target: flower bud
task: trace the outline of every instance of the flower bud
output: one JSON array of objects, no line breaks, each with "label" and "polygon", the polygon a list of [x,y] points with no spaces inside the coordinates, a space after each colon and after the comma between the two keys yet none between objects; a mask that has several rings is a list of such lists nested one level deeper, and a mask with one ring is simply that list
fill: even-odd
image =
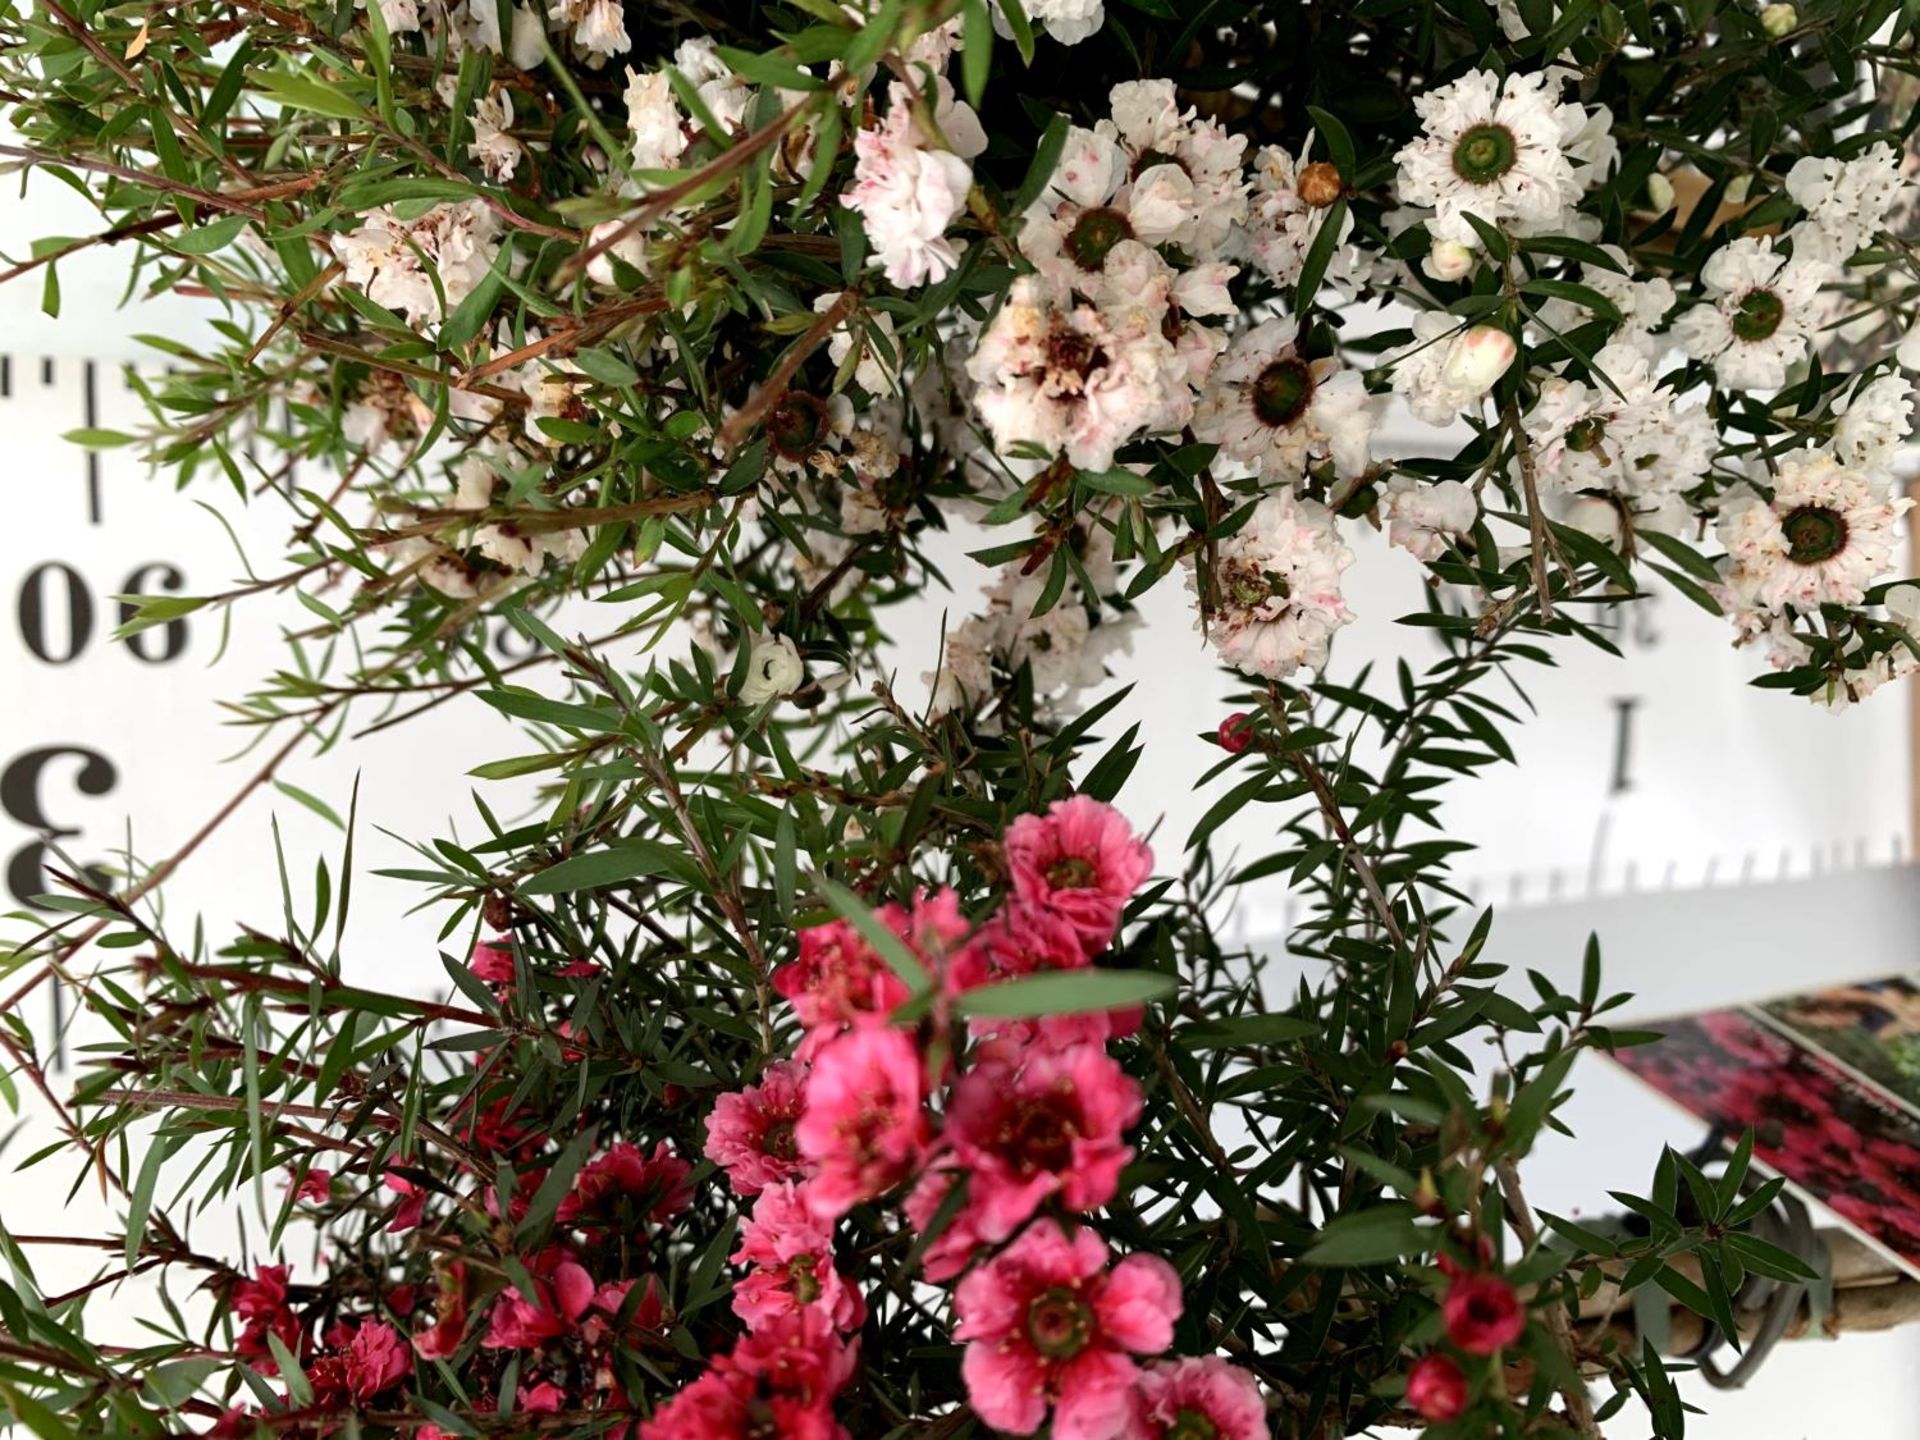
[{"label": "flower bud", "polygon": [[1435,240],[1422,263],[1422,270],[1433,279],[1444,282],[1458,281],[1473,271],[1477,257],[1474,249],[1453,241]]},{"label": "flower bud", "polygon": [[1670,179],[1662,173],[1654,172],[1647,177],[1646,186],[1649,199],[1655,214],[1664,214],[1673,209],[1676,203],[1676,191]]},{"label": "flower bud", "polygon": [[765,636],[754,643],[739,694],[741,703],[752,706],[790,694],[799,687],[804,678],[805,666],[793,641],[788,636]]},{"label": "flower bud", "polygon": [[1792,32],[1799,25],[1799,17],[1795,6],[1788,3],[1769,3],[1760,10],[1759,17],[1762,28],[1769,37],[1779,39]]},{"label": "flower bud", "polygon": [[1465,1409],[1468,1398],[1468,1386],[1466,1377],[1458,1364],[1446,1355],[1435,1353],[1421,1357],[1408,1371],[1406,1395],[1408,1404],[1427,1421],[1444,1424],[1458,1417]]},{"label": "flower bud", "polygon": [[1251,744],[1254,736],[1247,712],[1233,712],[1220,723],[1217,732],[1217,742],[1221,748],[1231,754],[1243,753]]},{"label": "flower bud", "polygon": [[1296,185],[1297,192],[1302,202],[1311,208],[1324,208],[1340,198],[1344,187],[1340,171],[1330,162],[1321,161],[1309,164],[1300,171]]},{"label": "flower bud", "polygon": [[1517,344],[1506,331],[1491,325],[1476,325],[1454,339],[1448,350],[1442,369],[1443,382],[1454,389],[1476,395],[1483,394],[1493,386],[1512,364],[1517,354]]}]

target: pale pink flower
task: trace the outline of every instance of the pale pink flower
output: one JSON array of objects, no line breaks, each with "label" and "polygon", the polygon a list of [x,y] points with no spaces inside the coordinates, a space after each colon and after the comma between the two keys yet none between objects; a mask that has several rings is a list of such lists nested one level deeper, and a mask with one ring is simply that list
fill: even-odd
[{"label": "pale pink flower", "polygon": [[926,134],[915,120],[912,89],[896,81],[889,88],[889,108],[878,126],[860,130],[853,139],[856,158],[854,183],[843,197],[843,204],[860,211],[875,258],[892,284],[905,288],[944,279],[958,262],[958,250],[944,233],[964,208],[972,183],[972,168],[961,151],[979,152],[970,142],[984,139],[969,107],[951,100],[951,87],[943,80],[936,120],[952,149]]},{"label": "pale pink flower", "polygon": [[801,1062],[775,1062],[767,1067],[757,1084],[718,1097],[706,1122],[706,1156],[725,1171],[732,1189],[741,1196],[752,1196],[781,1181],[804,1178],[811,1168],[800,1157],[795,1140],[795,1127],[804,1107],[803,1091],[808,1067]]},{"label": "pale pink flower", "polygon": [[1270,1433],[1263,1396],[1253,1376],[1217,1357],[1204,1356],[1157,1363],[1143,1368],[1138,1381],[1135,1427],[1128,1440],[1180,1440],[1202,1434],[1213,1440],[1268,1440]]},{"label": "pale pink flower", "polygon": [[1109,1271],[1107,1244],[1085,1226],[1071,1236],[1056,1222],[1044,1219],[1030,1227],[992,1261],[968,1274],[956,1289],[956,1339],[967,1343],[962,1369],[972,1408],[990,1427],[1016,1435],[1033,1435],[1051,1410],[1053,1440],[1106,1440],[1124,1434],[1131,1418],[1139,1370],[1132,1356],[1161,1353],[1170,1343],[1182,1305],[1179,1279],[1168,1262],[1150,1255],[1130,1255]]},{"label": "pale pink flower", "polygon": [[807,1202],[816,1214],[831,1219],[901,1183],[912,1173],[928,1143],[930,1131],[924,1104],[924,1063],[907,1034],[874,1022],[844,1034],[819,1052],[807,1081],[804,1112],[794,1132],[800,1153],[819,1168],[806,1187]]},{"label": "pale pink flower", "polygon": [[856,1332],[865,1321],[866,1308],[862,1295],[835,1269],[832,1222],[815,1216],[806,1204],[802,1187],[788,1180],[765,1188],[742,1227],[739,1247],[731,1257],[733,1263],[754,1267],[733,1290],[733,1311],[752,1329],[759,1329],[775,1318],[804,1309],[818,1309],[839,1332]]},{"label": "pale pink flower", "polygon": [[1106,1204],[1116,1192],[1121,1171],[1135,1153],[1121,1136],[1140,1120],[1140,1087],[1097,1045],[1081,1045],[1062,1052],[1031,1048],[1020,1065],[991,1061],[973,1066],[955,1086],[947,1109],[947,1132],[957,1164],[970,1175],[967,1209],[971,1226],[989,1242],[1007,1238],[1051,1196],[1069,1211],[1086,1212]]},{"label": "pale pink flower", "polygon": [[1116,809],[1086,795],[1055,802],[1044,816],[1028,814],[1016,818],[1006,830],[1003,845],[1015,895],[1026,908],[1058,913],[1075,926],[1092,952],[1110,944],[1127,901],[1152,872],[1153,854]]}]

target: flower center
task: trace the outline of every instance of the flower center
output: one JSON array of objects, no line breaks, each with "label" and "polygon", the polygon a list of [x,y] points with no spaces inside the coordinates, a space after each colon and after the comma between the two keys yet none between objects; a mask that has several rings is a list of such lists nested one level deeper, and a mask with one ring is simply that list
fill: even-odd
[{"label": "flower center", "polygon": [[1082,382],[1107,363],[1107,358],[1099,345],[1089,337],[1066,326],[1056,326],[1048,338],[1048,369],[1055,378],[1068,378]]},{"label": "flower center", "polygon": [[1841,514],[1825,507],[1808,506],[1791,511],[1781,523],[1788,544],[1790,561],[1804,565],[1818,564],[1836,556],[1846,547],[1849,531],[1847,522]]},{"label": "flower center", "polygon": [[1263,423],[1275,428],[1285,428],[1299,419],[1311,403],[1315,388],[1312,372],[1307,362],[1298,358],[1291,358],[1268,365],[1253,382],[1251,388],[1251,404],[1255,414]]},{"label": "flower center", "polygon": [[1029,1341],[1041,1355],[1054,1360],[1071,1359],[1085,1348],[1092,1336],[1093,1316],[1089,1306],[1069,1287],[1056,1286],[1042,1293],[1029,1303],[1026,1318],[1026,1330]]},{"label": "flower center", "polygon": [[773,1121],[767,1125],[763,1133],[761,1146],[763,1153],[770,1157],[790,1161],[798,1158],[797,1144],[795,1136],[795,1121],[791,1118],[782,1118]]},{"label": "flower center", "polygon": [[1566,434],[1566,444],[1569,449],[1582,453],[1590,452],[1600,445],[1606,434],[1606,422],[1602,416],[1589,416],[1570,426]]},{"label": "flower center", "polygon": [[1274,572],[1256,570],[1244,565],[1232,566],[1223,578],[1223,584],[1227,594],[1237,606],[1247,609],[1258,608],[1272,600],[1290,598],[1290,587],[1285,577]]},{"label": "flower center", "polygon": [[801,391],[789,391],[773,408],[767,419],[768,439],[775,451],[787,459],[803,459],[816,449],[827,432],[828,422],[826,405],[819,398]]},{"label": "flower center", "polygon": [[1165,1434],[1165,1440],[1217,1440],[1218,1428],[1209,1417],[1197,1409],[1183,1408],[1177,1414]]},{"label": "flower center", "polygon": [[801,1305],[808,1305],[817,1300],[821,1292],[821,1287],[816,1271],[818,1262],[817,1257],[808,1254],[797,1257],[788,1263],[787,1270],[792,1294]]},{"label": "flower center", "polygon": [[1517,146],[1512,132],[1505,126],[1494,123],[1485,123],[1469,128],[1461,135],[1454,148],[1452,162],[1456,174],[1471,184],[1482,185],[1493,183],[1513,169],[1517,162]]},{"label": "flower center", "polygon": [[1133,228],[1125,215],[1110,207],[1095,207],[1082,213],[1064,240],[1064,248],[1075,263],[1084,270],[1095,271],[1103,269],[1109,253],[1120,242],[1133,238]]},{"label": "flower center", "polygon": [[1748,342],[1762,341],[1773,335],[1785,318],[1785,303],[1771,290],[1755,289],[1748,292],[1742,297],[1730,322],[1730,328],[1740,340]]},{"label": "flower center", "polygon": [[1070,1096],[1050,1094],[1024,1100],[1015,1106],[1007,1116],[997,1137],[1000,1150],[1023,1176],[1044,1172],[1058,1173],[1066,1170],[1072,1162],[1072,1142],[1077,1133],[1077,1110]]},{"label": "flower center", "polygon": [[1343,189],[1343,181],[1336,165],[1323,161],[1309,164],[1300,171],[1296,183],[1296,190],[1302,202],[1312,208],[1325,208],[1339,198]]},{"label": "flower center", "polygon": [[1098,882],[1098,871],[1091,861],[1079,856],[1065,856],[1052,863],[1046,871],[1046,879],[1052,889],[1080,889],[1093,888]]}]

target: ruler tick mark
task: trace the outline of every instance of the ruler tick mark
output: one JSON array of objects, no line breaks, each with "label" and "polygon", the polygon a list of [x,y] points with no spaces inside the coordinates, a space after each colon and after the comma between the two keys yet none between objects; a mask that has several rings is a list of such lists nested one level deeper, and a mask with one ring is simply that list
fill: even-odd
[{"label": "ruler tick mark", "polygon": [[[89,523],[95,525],[102,524],[102,499],[99,453],[90,446],[85,456],[88,512]],[[94,361],[88,360],[83,365],[83,411],[85,423],[89,429],[97,428],[98,420],[97,387],[97,368]]]}]

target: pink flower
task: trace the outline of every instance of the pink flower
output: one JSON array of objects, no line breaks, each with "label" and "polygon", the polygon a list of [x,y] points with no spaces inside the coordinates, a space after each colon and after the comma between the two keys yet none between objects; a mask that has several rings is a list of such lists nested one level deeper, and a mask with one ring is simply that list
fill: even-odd
[{"label": "pink flower", "polygon": [[[984,1242],[973,1223],[969,1208],[963,1205],[925,1249],[922,1256],[922,1270],[927,1280],[937,1283],[946,1281],[966,1269]],[[925,1170],[902,1204],[909,1225],[922,1234],[928,1231],[955,1182],[956,1170],[945,1162]]]},{"label": "pink flower", "polygon": [[[1093,963],[1085,938],[1076,926],[1058,914],[1025,906],[1015,900],[982,925],[949,970],[949,990],[955,994],[1032,974],[1085,968]],[[975,1016],[967,1023],[975,1036],[996,1039],[1017,1055],[1036,1042],[1056,1049],[1078,1044],[1099,1044],[1137,1029],[1143,1013],[1138,1005],[1109,1011],[1095,1011],[1021,1019]]]},{"label": "pink flower", "polygon": [[928,1143],[929,1124],[924,1105],[924,1063],[905,1033],[879,1024],[870,1024],[839,1037],[820,1052],[806,1083],[804,1112],[794,1134],[801,1155],[818,1167],[805,1192],[810,1209],[824,1218],[836,1219],[859,1203],[889,1190],[911,1175]]},{"label": "pink flower", "polygon": [[384,1177],[385,1187],[402,1197],[389,1218],[385,1230],[390,1233],[399,1233],[417,1227],[422,1221],[428,1193],[423,1187],[396,1171],[388,1170]]},{"label": "pink flower", "polygon": [[411,1372],[413,1352],[398,1330],[383,1321],[371,1320],[361,1325],[354,1334],[347,1350],[345,1365],[349,1391],[355,1399],[364,1402],[397,1384]]},{"label": "pink flower", "polygon": [[692,1200],[691,1165],[662,1141],[649,1156],[632,1143],[619,1141],[580,1169],[570,1193],[561,1200],[556,1213],[557,1221],[584,1229],[628,1229],[652,1222],[667,1222],[687,1209]]},{"label": "pink flower", "polygon": [[332,1172],[318,1167],[309,1169],[304,1178],[299,1180],[293,1195],[294,1201],[310,1201],[314,1203],[324,1203],[331,1198]]},{"label": "pink flower", "polygon": [[1415,1362],[1408,1372],[1406,1395],[1408,1403],[1426,1420],[1440,1424],[1455,1419],[1465,1410],[1468,1399],[1467,1380],[1459,1365],[1446,1355],[1432,1352]]},{"label": "pink flower", "polygon": [[777,1318],[808,1308],[818,1309],[836,1330],[853,1333],[864,1323],[866,1308],[862,1295],[841,1276],[834,1264],[832,1222],[816,1217],[807,1206],[801,1187],[790,1181],[766,1187],[742,1228],[740,1245],[732,1257],[732,1263],[755,1266],[733,1291],[733,1310],[752,1329],[758,1330]]},{"label": "pink flower", "polygon": [[1208,1356],[1159,1363],[1143,1368],[1138,1381],[1136,1428],[1129,1440],[1184,1440],[1197,1435],[1213,1440],[1267,1440],[1270,1434],[1265,1405],[1257,1382],[1246,1372],[1216,1357]]},{"label": "pink flower", "polygon": [[475,977],[490,985],[511,985],[515,979],[513,955],[504,936],[493,940],[476,941],[467,964]]},{"label": "pink flower", "polygon": [[1455,1276],[1443,1300],[1443,1313],[1450,1340],[1462,1350],[1475,1355],[1488,1355],[1517,1341],[1525,1330],[1526,1312],[1512,1286],[1503,1277],[1489,1273],[1463,1271]]},{"label": "pink flower", "polygon": [[764,1070],[758,1083],[718,1097],[707,1120],[706,1156],[725,1171],[733,1190],[741,1196],[754,1196],[767,1186],[784,1180],[804,1178],[808,1171],[797,1150],[793,1131],[804,1107],[803,1092],[808,1067],[798,1062],[775,1062]]},{"label": "pink flower", "polygon": [[412,1342],[417,1353],[427,1360],[448,1358],[457,1352],[465,1337],[469,1314],[465,1261],[455,1259],[439,1274],[439,1289],[435,1321],[430,1327],[413,1335]]},{"label": "pink flower", "polygon": [[890,105],[880,125],[858,131],[853,139],[856,158],[853,184],[845,191],[842,203],[861,212],[875,258],[892,284],[905,288],[943,279],[958,261],[958,251],[943,233],[964,207],[973,178],[968,160],[950,150],[932,147],[914,119],[912,90],[896,81],[890,88]]},{"label": "pink flower", "polygon": [[1060,914],[1079,930],[1091,952],[1105,948],[1112,940],[1126,902],[1152,872],[1152,851],[1134,835],[1124,816],[1110,806],[1084,795],[1055,802],[1045,816],[1021,815],[1008,826],[1003,844],[1015,894],[1026,907]]},{"label": "pink flower", "polygon": [[1023,1065],[990,1062],[976,1065],[955,1085],[947,1113],[947,1131],[958,1167],[971,1174],[967,1212],[976,1231],[990,1242],[1006,1239],[1052,1195],[1071,1211],[1089,1211],[1105,1204],[1116,1192],[1120,1172],[1135,1152],[1120,1137],[1140,1119],[1140,1089],[1111,1057],[1093,1045],[1079,1045],[1063,1052],[1030,1049]]},{"label": "pink flower", "polygon": [[1158,1257],[1134,1254],[1107,1271],[1108,1248],[1098,1235],[1083,1226],[1070,1237],[1056,1221],[1042,1220],[1027,1229],[993,1260],[968,1274],[957,1287],[955,1338],[967,1343],[962,1366],[971,1406],[990,1427],[1020,1436],[1037,1432],[1051,1407],[1054,1440],[1108,1440],[1128,1429],[1139,1371],[1131,1356],[1165,1351],[1182,1307],[1179,1281],[1171,1266]]},{"label": "pink flower", "polygon": [[853,1372],[854,1349],[836,1334],[816,1310],[801,1311],[742,1339],[731,1354],[717,1358],[707,1371],[639,1426],[638,1440],[756,1440],[769,1435],[784,1440],[846,1440],[847,1433],[832,1415],[831,1401]]},{"label": "pink flower", "polygon": [[532,1386],[519,1389],[516,1394],[515,1409],[517,1413],[556,1413],[565,1408],[567,1399],[565,1391],[551,1381],[544,1381]]},{"label": "pink flower", "polygon": [[[799,932],[799,958],[774,969],[772,986],[790,1002],[807,1033],[797,1051],[798,1059],[809,1060],[837,1033],[868,1018],[885,1016],[909,997],[909,987],[847,921],[836,921]],[[957,895],[949,889],[918,894],[910,910],[893,903],[877,908],[874,916],[905,941],[909,950],[935,971],[944,968],[944,953],[967,935],[969,926],[959,912]]]},{"label": "pink flower", "polygon": [[548,1249],[528,1267],[536,1295],[532,1300],[511,1284],[496,1297],[489,1312],[488,1332],[482,1344],[489,1349],[532,1349],[569,1331],[591,1306],[596,1292],[593,1280],[582,1266],[555,1249]]},{"label": "pink flower", "polygon": [[263,1374],[276,1374],[278,1370],[267,1336],[277,1337],[290,1353],[298,1358],[306,1347],[305,1324],[293,1311],[288,1300],[288,1267],[284,1265],[257,1266],[254,1279],[234,1282],[229,1294],[228,1305],[244,1323],[235,1341],[236,1353],[253,1361],[253,1368]]}]

